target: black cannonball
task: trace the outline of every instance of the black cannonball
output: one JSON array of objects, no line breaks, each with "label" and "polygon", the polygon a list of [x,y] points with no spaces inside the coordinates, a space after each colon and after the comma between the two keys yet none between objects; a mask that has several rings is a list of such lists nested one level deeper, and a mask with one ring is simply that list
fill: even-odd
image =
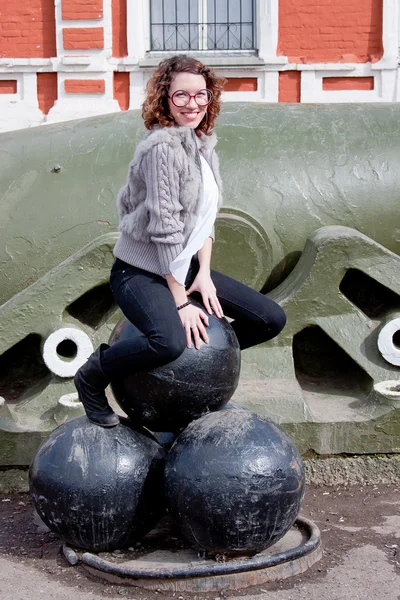
[{"label": "black cannonball", "polygon": [[[143,425],[154,431],[178,431],[197,418],[208,412],[217,410],[229,401],[235,391],[238,384],[240,371],[240,349],[235,333],[226,318],[219,319],[209,314],[209,325],[207,331],[209,338],[209,344],[201,343],[200,349],[186,348],[180,357],[166,365],[149,370],[130,373],[124,376],[114,378],[111,383],[112,391],[117,402],[132,421]],[[122,319],[115,328],[110,338],[110,344],[140,335],[140,331],[126,319]]]},{"label": "black cannonball", "polygon": [[234,408],[209,414],[191,423],[179,436],[173,445],[167,457],[165,473],[165,488],[170,514],[189,542],[212,553],[241,554],[253,554],[267,548],[283,537],[296,520],[303,499],[305,482],[301,458],[297,449],[287,434],[266,418],[244,410]]},{"label": "black cannonball", "polygon": [[165,453],[158,443],[147,433],[135,430],[124,423],[110,429],[99,427],[83,416],[70,420],[53,431],[40,447],[33,459],[29,473],[30,491],[38,514],[51,531],[73,546],[91,551],[107,551],[126,547],[139,540],[157,523],[163,509],[162,496],[162,483]]}]

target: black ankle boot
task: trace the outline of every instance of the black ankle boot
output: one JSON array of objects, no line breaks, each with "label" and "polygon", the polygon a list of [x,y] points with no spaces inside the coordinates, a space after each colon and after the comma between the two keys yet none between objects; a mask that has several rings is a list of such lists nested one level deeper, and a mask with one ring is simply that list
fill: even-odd
[{"label": "black ankle boot", "polygon": [[119,424],[119,418],[113,411],[109,405],[105,393],[105,389],[109,383],[109,379],[105,374],[101,366],[100,357],[102,351],[109,347],[107,344],[101,344],[99,348],[91,355],[86,363],[75,374],[74,381],[78,394],[79,398],[85,409],[88,419],[94,423],[103,427],[113,427]]}]

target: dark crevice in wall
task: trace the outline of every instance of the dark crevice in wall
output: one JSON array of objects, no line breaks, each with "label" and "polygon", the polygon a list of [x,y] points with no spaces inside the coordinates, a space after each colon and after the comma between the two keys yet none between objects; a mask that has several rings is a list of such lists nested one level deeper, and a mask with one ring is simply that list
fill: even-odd
[{"label": "dark crevice in wall", "polygon": [[377,281],[366,274],[356,269],[349,269],[346,273],[341,282],[339,288],[343,295],[360,309],[364,314],[373,319],[377,319],[394,310],[400,310],[400,296]]},{"label": "dark crevice in wall", "polygon": [[67,313],[82,323],[91,327],[96,328],[103,324],[117,307],[109,285],[108,283],[93,288],[76,300],[66,308]]},{"label": "dark crevice in wall", "polygon": [[372,388],[373,382],[369,375],[338,345],[318,326],[310,326],[295,335],[293,339],[293,356],[296,376],[301,386],[305,388],[312,387],[320,387],[322,391],[342,390],[346,389],[349,393],[361,390],[368,392]]},{"label": "dark crevice in wall", "polygon": [[41,337],[37,334],[30,334],[0,356],[0,396],[2,396],[7,400],[18,400],[22,395],[26,395],[29,390],[35,388],[39,385],[44,384],[51,379],[52,375],[43,360],[41,352]]},{"label": "dark crevice in wall", "polygon": [[273,290],[285,280],[290,274],[293,270],[297,264],[300,258],[302,253],[299,251],[294,251],[289,253],[278,263],[275,266],[272,270],[266,282],[260,291],[261,293],[266,294]]}]

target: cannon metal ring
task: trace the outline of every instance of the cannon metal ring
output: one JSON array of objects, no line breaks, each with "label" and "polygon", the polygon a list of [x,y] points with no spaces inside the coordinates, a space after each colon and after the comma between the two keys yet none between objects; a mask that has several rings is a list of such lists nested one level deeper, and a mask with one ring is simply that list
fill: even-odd
[{"label": "cannon metal ring", "polygon": [[378,337],[378,348],[383,358],[389,363],[395,366],[400,366],[400,347],[395,342],[395,337],[400,336],[400,316],[391,320],[384,325],[380,331]]},{"label": "cannon metal ring", "polygon": [[[83,331],[77,328],[69,327],[61,328],[52,333],[45,341],[42,354],[44,362],[51,372],[60,377],[65,378],[73,377],[77,371],[87,360],[90,355],[93,351],[93,345],[88,335]],[[75,348],[74,357],[70,360],[64,360],[58,351],[61,342],[71,341]]]}]

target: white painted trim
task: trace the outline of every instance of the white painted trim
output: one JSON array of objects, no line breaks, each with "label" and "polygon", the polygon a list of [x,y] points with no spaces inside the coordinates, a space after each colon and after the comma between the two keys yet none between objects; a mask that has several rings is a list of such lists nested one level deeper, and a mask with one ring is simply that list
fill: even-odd
[{"label": "white painted trim", "polygon": [[394,102],[398,101],[397,94],[397,85],[399,69],[387,70],[386,69],[381,71],[381,93],[382,101],[387,102]]},{"label": "white painted trim", "polygon": [[[53,106],[47,115],[46,122],[49,123],[82,118],[120,111],[118,101],[113,98],[113,71],[108,72],[88,73],[76,72],[78,73],[64,72],[58,74],[58,98]],[[105,94],[76,94],[66,93],[64,87],[64,82],[68,79],[83,80],[100,79],[105,81]]]},{"label": "white painted trim", "polygon": [[279,71],[272,72],[264,72],[264,86],[263,101],[271,103],[277,103],[279,95]]},{"label": "white painted trim", "polygon": [[[109,95],[110,89],[113,91],[113,71],[105,72],[101,72],[92,72],[88,73],[76,72],[61,72],[58,74],[59,90],[59,94],[58,98],[69,98],[75,95],[70,93],[65,93],[64,88],[64,82],[69,79],[85,81],[86,80],[105,80],[105,94],[88,94],[90,97],[95,99],[100,97]],[[85,94],[77,94],[77,96],[81,97]]]},{"label": "white painted trim", "polygon": [[[288,65],[286,70],[291,70],[291,67],[297,70],[302,71],[320,71],[318,70],[327,71],[327,70],[332,71],[336,70],[339,71],[354,71],[360,63],[306,63],[308,64],[299,63],[297,64],[292,64]],[[369,65],[371,63],[363,63]]]},{"label": "white painted trim", "polygon": [[128,57],[137,64],[140,58],[144,57],[146,52],[149,48],[150,9],[149,6],[149,0],[128,0],[127,5],[127,35]]},{"label": "white painted trim", "polygon": [[63,50],[63,52],[59,55],[60,59],[63,56],[80,57],[84,55],[84,56],[95,57],[101,55],[107,57],[104,49],[101,49],[93,48],[91,49],[71,49]]},{"label": "white painted trim", "polygon": [[[101,56],[104,58],[112,58],[112,4],[111,0],[103,0],[103,18],[90,20],[86,19],[82,20],[62,20],[62,0],[54,0],[55,4],[56,36],[56,43],[57,55],[60,59],[65,56],[72,57],[82,57],[82,54],[89,57],[94,57]],[[103,28],[104,42],[103,48],[83,49],[64,49],[63,42],[63,32],[64,28],[70,29],[79,28],[95,29],[99,28]]]},{"label": "white painted trim", "polygon": [[301,71],[300,94],[300,102],[311,103],[317,102],[316,95],[317,88],[316,83],[316,71]]},{"label": "white painted trim", "polygon": [[259,56],[266,62],[270,62],[271,58],[279,59],[283,64],[288,62],[287,56],[281,56],[277,57],[279,12],[279,0],[257,0],[256,21],[256,27],[257,35],[256,44]]},{"label": "white painted trim", "polygon": [[8,131],[40,125],[44,120],[44,116],[39,108],[37,94],[37,80],[36,73],[16,73],[8,74],[0,74],[0,80],[16,79],[17,83],[17,94],[0,94],[0,113],[2,117],[0,120],[0,132]]},{"label": "white painted trim", "polygon": [[[59,72],[70,72],[91,73],[108,72],[113,70],[110,66],[106,58],[101,56],[97,56],[93,57],[63,57],[60,62],[60,67]],[[86,62],[85,58],[89,58],[89,62]]]},{"label": "white painted trim", "polygon": [[[111,0],[103,0],[103,18],[101,22],[104,29],[104,49],[101,53],[103,57],[111,58],[112,56],[112,4]],[[92,27],[94,22],[92,21]]]},{"label": "white painted trim", "polygon": [[0,67],[7,68],[12,68],[15,66],[30,66],[39,67],[44,66],[51,65],[53,59],[49,58],[0,58]]},{"label": "white painted trim", "polygon": [[37,77],[35,73],[24,73],[22,76],[22,91],[21,96],[25,103],[29,103],[30,105],[38,108],[37,87]]},{"label": "white painted trim", "polygon": [[[208,43],[207,34],[207,0],[198,0],[198,20],[199,38],[199,42],[200,50],[207,50],[207,41]],[[189,43],[190,46],[190,40]]]},{"label": "white painted trim", "polygon": [[222,92],[221,98],[223,103],[230,102],[260,102],[262,99],[262,90],[258,90],[255,92],[243,92],[237,91],[233,92]]},{"label": "white painted trim", "polygon": [[2,105],[6,105],[10,103],[16,104],[17,103],[24,99],[23,96],[23,79],[24,75],[20,73],[0,73],[0,81],[4,81],[15,80],[16,82],[17,89],[16,93],[12,93],[8,94],[2,93],[0,95],[0,106],[4,109]]},{"label": "white painted trim", "polygon": [[64,54],[63,39],[62,31],[64,27],[62,17],[62,0],[54,0],[55,8],[55,14],[56,36],[56,49],[58,58]]},{"label": "white painted trim", "polygon": [[[103,21],[105,17],[106,10],[103,10],[103,18],[96,19],[68,20],[62,20],[60,12],[60,20],[63,28],[89,28],[94,27],[94,28],[103,26]],[[104,2],[104,7],[111,7],[111,3]]]},{"label": "white painted trim", "polygon": [[130,73],[130,104],[129,109],[131,110],[140,108],[144,100],[144,96],[145,86],[147,82],[146,73],[142,71],[137,70]]},{"label": "white painted trim", "polygon": [[38,108],[37,87],[37,78],[36,73],[26,73],[0,74],[0,80],[4,81],[11,80],[16,80],[17,84],[17,92],[14,94],[0,94],[0,103],[7,103],[16,104],[23,103],[31,108]]},{"label": "white painted trim", "polygon": [[[250,72],[248,70],[240,73],[235,73],[235,77],[246,78],[251,77],[255,77],[258,79],[257,90],[256,92],[241,92],[239,91],[223,92],[222,96],[222,100],[224,103],[231,102],[265,102],[272,103],[278,101],[279,77],[279,73],[277,71]],[[227,71],[223,72],[218,71],[218,75],[226,76],[228,75]]]},{"label": "white painted trim", "polygon": [[382,39],[384,52],[382,58],[378,62],[374,63],[374,69],[385,69],[383,68],[393,69],[397,67],[399,60],[399,0],[383,0],[383,18],[382,29],[383,27]]},{"label": "white painted trim", "polygon": [[266,71],[261,69],[253,70],[240,68],[242,69],[216,69],[218,75],[227,78],[255,78],[258,80],[257,87],[257,91],[253,92],[243,92],[237,91],[223,92],[222,97],[223,102],[230,102],[234,101],[247,102],[276,102],[278,99],[278,71]]},{"label": "white painted trim", "polygon": [[[306,70],[301,71],[301,103],[327,103],[332,102],[337,103],[362,102],[360,103],[377,102],[390,102],[395,101],[396,95],[396,82],[397,70],[391,70],[373,71],[370,63],[354,65],[353,71],[323,70],[316,71]],[[323,90],[323,79],[326,77],[370,77],[374,77],[374,90],[347,90],[329,91]]]}]

